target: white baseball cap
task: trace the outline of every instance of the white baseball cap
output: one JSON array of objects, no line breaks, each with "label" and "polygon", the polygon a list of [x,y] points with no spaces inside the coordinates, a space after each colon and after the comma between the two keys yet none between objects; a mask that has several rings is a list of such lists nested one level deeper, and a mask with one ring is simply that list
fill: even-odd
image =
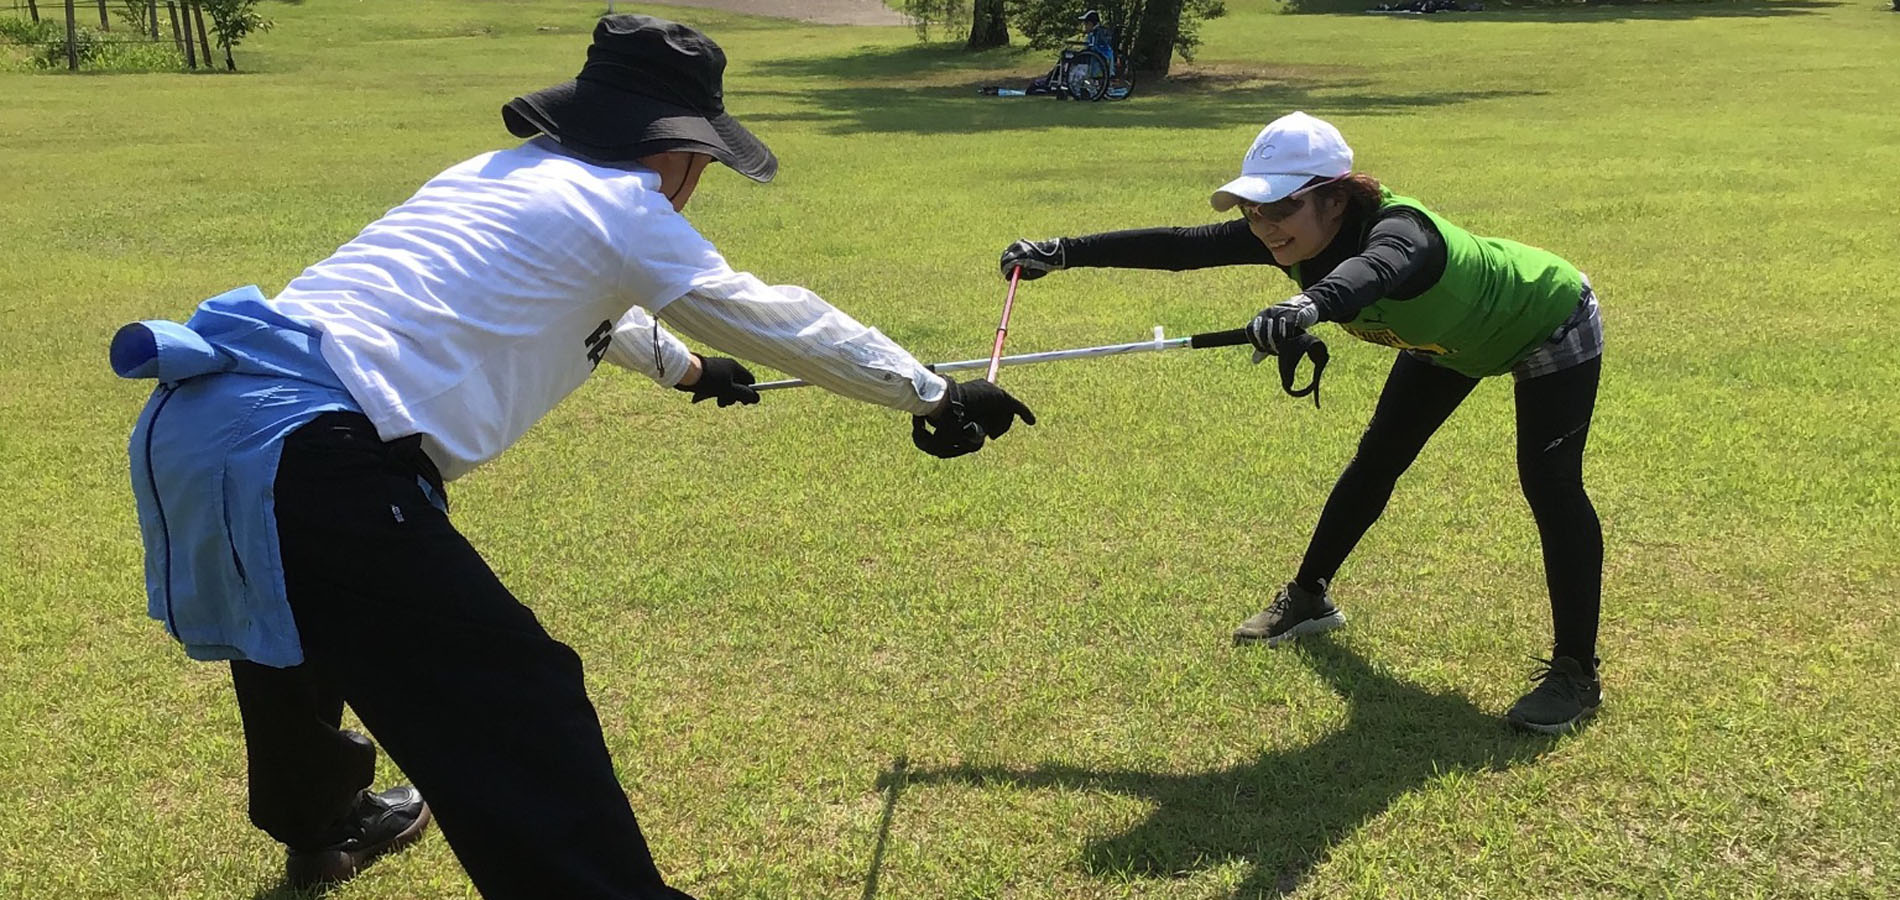
[{"label": "white baseball cap", "polygon": [[1338,130],[1331,124],[1302,112],[1294,112],[1270,122],[1254,140],[1242,162],[1240,176],[1219,188],[1209,200],[1216,210],[1225,211],[1244,201],[1263,203],[1284,199],[1298,192],[1315,179],[1336,180],[1352,173],[1353,153]]}]

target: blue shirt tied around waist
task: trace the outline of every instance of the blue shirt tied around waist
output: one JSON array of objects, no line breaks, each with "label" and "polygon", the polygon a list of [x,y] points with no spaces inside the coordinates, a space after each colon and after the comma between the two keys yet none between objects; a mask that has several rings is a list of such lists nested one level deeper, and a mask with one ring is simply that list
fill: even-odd
[{"label": "blue shirt tied around waist", "polygon": [[295,666],[304,660],[297,630],[287,599],[274,510],[274,483],[283,441],[292,432],[325,411],[361,411],[320,353],[320,331],[274,312],[256,286],[246,286],[204,301],[185,324],[155,319],[123,326],[109,348],[112,367],[123,378],[155,378],[160,382],[137,421],[129,443],[131,477],[144,546],[148,610],[197,660],[244,660],[275,667]]}]

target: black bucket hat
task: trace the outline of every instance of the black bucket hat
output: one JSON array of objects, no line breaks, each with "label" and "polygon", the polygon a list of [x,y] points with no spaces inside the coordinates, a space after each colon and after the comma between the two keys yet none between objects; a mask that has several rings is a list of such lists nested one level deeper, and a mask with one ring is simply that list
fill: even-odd
[{"label": "black bucket hat", "polygon": [[722,81],[727,58],[717,43],[689,26],[643,15],[623,14],[603,17],[597,24],[584,66],[577,78],[512,100],[501,109],[509,132],[522,139],[542,133],[579,154],[601,162],[619,163],[670,150],[702,151],[754,181],[768,182],[779,166],[771,150],[724,111]]}]

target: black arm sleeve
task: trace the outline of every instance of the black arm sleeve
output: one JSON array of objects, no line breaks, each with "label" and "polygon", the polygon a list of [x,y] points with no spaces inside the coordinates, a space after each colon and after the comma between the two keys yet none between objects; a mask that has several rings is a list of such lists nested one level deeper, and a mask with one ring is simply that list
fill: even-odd
[{"label": "black arm sleeve", "polygon": [[1322,321],[1350,321],[1365,307],[1382,298],[1408,300],[1430,288],[1442,275],[1447,258],[1446,242],[1429,220],[1413,210],[1401,208],[1386,211],[1370,228],[1363,251],[1342,261],[1320,280],[1303,289],[1303,293],[1317,304]]},{"label": "black arm sleeve", "polygon": [[1069,267],[1105,267],[1159,269],[1177,271],[1238,264],[1275,264],[1271,253],[1249,230],[1244,218],[1214,224],[1191,227],[1166,227],[1119,231],[1064,238],[1065,264]]}]

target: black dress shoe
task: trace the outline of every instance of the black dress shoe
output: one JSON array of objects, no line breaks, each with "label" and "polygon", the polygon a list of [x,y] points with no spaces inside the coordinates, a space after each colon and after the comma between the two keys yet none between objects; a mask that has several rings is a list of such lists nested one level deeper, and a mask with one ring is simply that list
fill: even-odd
[{"label": "black dress shoe", "polygon": [[321,846],[289,849],[285,883],[299,889],[338,883],[350,879],[377,857],[402,849],[418,839],[431,819],[430,809],[414,787],[402,786],[377,793],[361,792],[349,813],[333,829],[334,840]]}]

